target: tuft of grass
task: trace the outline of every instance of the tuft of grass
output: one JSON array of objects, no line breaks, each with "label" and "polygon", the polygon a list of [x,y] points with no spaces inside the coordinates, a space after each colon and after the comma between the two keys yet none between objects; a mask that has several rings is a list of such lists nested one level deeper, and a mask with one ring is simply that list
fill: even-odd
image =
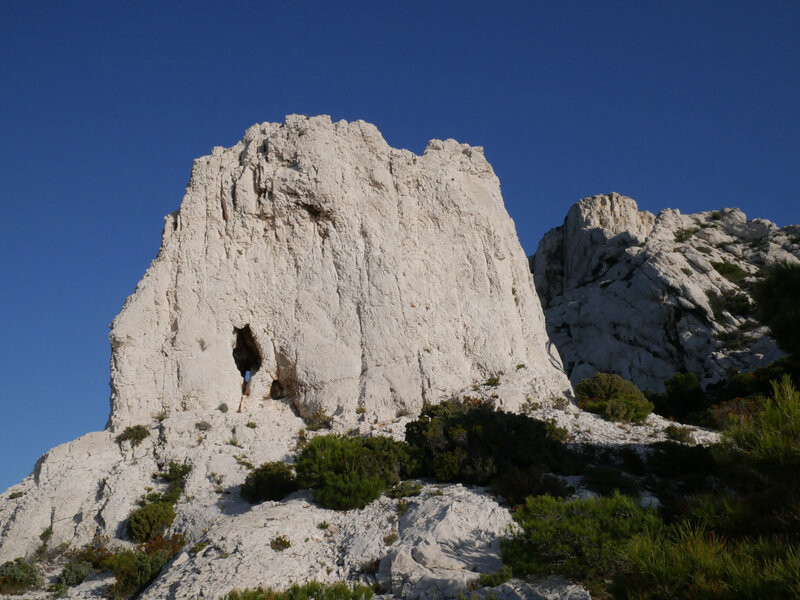
[{"label": "tuft of grass", "polygon": [[273,550],[277,552],[281,552],[291,547],[291,543],[289,539],[284,535],[279,535],[271,539],[270,546]]},{"label": "tuft of grass", "polygon": [[687,427],[682,427],[670,424],[664,429],[664,433],[669,440],[681,443],[690,443],[693,441],[691,431],[691,429]]},{"label": "tuft of grass", "polygon": [[255,422],[251,421],[249,421],[246,425],[248,428],[255,429],[257,428],[257,424]]},{"label": "tuft of grass", "polygon": [[149,436],[149,431],[145,426],[141,425],[127,426],[123,432],[116,437],[116,441],[120,443],[124,441],[130,441],[131,447],[137,447],[143,440]]},{"label": "tuft of grass", "polygon": [[386,546],[387,545],[388,546],[393,544],[397,541],[399,537],[397,532],[396,531],[392,531],[391,533],[386,535],[383,539]]}]

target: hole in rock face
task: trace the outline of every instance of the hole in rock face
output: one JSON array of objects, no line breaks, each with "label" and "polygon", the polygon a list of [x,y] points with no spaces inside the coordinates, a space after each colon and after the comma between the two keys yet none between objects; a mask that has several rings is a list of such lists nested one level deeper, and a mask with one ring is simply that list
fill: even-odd
[{"label": "hole in rock face", "polygon": [[233,356],[236,366],[243,378],[242,387],[243,394],[247,394],[247,386],[252,377],[261,365],[261,357],[253,335],[248,324],[243,328],[233,328],[236,338],[233,350]]},{"label": "hole in rock face", "polygon": [[273,380],[272,384],[270,388],[270,397],[273,399],[279,399],[284,397],[283,385],[277,380]]}]

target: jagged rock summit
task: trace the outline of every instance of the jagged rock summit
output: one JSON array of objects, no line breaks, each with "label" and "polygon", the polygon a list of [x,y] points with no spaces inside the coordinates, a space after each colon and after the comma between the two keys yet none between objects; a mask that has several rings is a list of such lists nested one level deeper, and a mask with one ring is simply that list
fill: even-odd
[{"label": "jagged rock summit", "polygon": [[635,382],[640,388],[661,391],[664,380],[679,371],[695,373],[705,386],[723,379],[731,369],[747,371],[782,355],[767,330],[752,319],[748,285],[757,280],[762,269],[780,260],[800,263],[800,225],[781,228],[764,219],[747,220],[745,214],[735,207],[686,215],[669,208],[656,215],[640,210],[633,199],[612,193],[583,199],[571,207],[563,224],[544,235],[530,264],[545,312],[548,332],[559,351],[573,384],[597,371],[616,373]]},{"label": "jagged rock summit", "polygon": [[293,115],[284,122],[251,126],[240,143],[195,161],[183,205],[166,218],[161,251],[111,327],[112,427],[148,421],[159,413],[192,409],[211,411],[223,401],[235,409],[265,398],[289,400],[305,418],[318,411],[354,420],[358,409],[383,419],[420,408],[423,401],[435,402],[470,383],[523,363],[529,365],[536,396],[559,395],[570,388],[556,352],[549,346],[541,310],[513,223],[505,211],[497,179],[481,148],[448,141],[431,140],[422,156],[389,147],[375,126],[361,121],[332,123],[327,116],[309,118]]}]

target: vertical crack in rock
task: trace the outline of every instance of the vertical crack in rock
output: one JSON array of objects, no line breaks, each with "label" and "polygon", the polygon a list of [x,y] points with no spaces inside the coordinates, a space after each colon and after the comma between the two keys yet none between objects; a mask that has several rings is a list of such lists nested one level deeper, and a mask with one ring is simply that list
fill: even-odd
[{"label": "vertical crack in rock", "polygon": [[237,368],[243,378],[242,387],[242,393],[246,396],[249,392],[249,383],[252,377],[261,365],[261,357],[254,337],[249,325],[242,328],[234,328],[235,339],[235,343],[232,354]]}]

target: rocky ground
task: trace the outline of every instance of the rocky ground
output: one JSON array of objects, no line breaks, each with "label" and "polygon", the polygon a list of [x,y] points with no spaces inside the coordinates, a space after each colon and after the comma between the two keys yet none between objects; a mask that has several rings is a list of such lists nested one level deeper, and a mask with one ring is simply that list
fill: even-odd
[{"label": "rocky ground", "polygon": [[668,208],[655,216],[639,209],[632,199],[614,194],[585,198],[571,208],[563,225],[546,233],[530,263],[545,312],[548,334],[560,353],[573,385],[599,371],[615,373],[635,382],[641,389],[662,390],[664,381],[678,371],[697,374],[704,386],[723,380],[732,370],[746,371],[774,360],[782,354],[766,330],[753,319],[749,286],[760,278],[763,269],[779,260],[800,263],[800,225],[781,228],[764,219],[749,220],[735,207],[687,215]]}]

